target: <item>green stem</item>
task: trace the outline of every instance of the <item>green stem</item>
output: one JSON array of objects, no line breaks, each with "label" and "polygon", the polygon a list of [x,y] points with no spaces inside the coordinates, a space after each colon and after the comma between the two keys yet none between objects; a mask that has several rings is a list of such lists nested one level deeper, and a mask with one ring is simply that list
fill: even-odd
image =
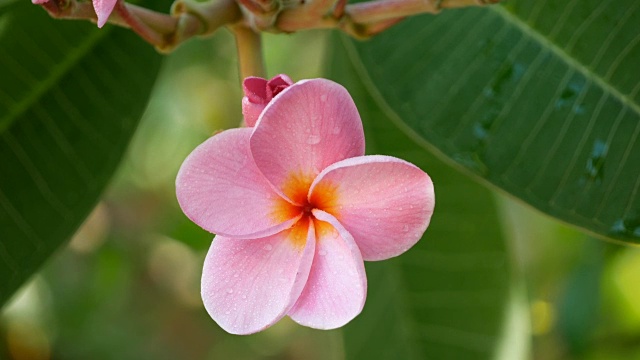
[{"label": "green stem", "polygon": [[241,78],[243,79],[249,76],[254,76],[266,78],[266,74],[262,50],[261,35],[245,25],[240,24],[229,27],[235,35],[238,51],[238,56]]}]

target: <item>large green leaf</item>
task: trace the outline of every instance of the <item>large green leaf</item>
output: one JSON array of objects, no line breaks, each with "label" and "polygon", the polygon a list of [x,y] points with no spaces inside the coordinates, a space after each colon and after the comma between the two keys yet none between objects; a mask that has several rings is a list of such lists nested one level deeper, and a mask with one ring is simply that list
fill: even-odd
[{"label": "large green leaf", "polygon": [[329,63],[329,76],[344,84],[355,99],[365,126],[368,153],[378,153],[396,156],[411,161],[429,173],[434,182],[436,191],[436,209],[429,228],[421,241],[408,252],[392,260],[366,263],[369,285],[367,302],[363,313],[344,328],[346,353],[349,359],[489,359],[495,357],[502,338],[513,279],[510,260],[501,229],[494,199],[489,191],[435,158],[410,139],[388,120],[363,87],[339,42],[334,42]]},{"label": "large green leaf", "polygon": [[432,145],[459,165],[550,215],[603,236],[630,242],[640,242],[640,4],[638,0],[597,0],[543,1],[510,0],[501,6],[446,11],[436,16],[422,16],[410,19],[367,42],[347,40],[350,52],[365,82],[384,110],[418,141]]},{"label": "large green leaf", "polygon": [[25,0],[0,8],[0,171],[0,305],[38,268],[57,247],[70,237],[94,205],[117,166],[141,116],[160,66],[161,58],[153,49],[127,31],[108,26],[100,31],[91,23],[53,20],[40,8]]}]

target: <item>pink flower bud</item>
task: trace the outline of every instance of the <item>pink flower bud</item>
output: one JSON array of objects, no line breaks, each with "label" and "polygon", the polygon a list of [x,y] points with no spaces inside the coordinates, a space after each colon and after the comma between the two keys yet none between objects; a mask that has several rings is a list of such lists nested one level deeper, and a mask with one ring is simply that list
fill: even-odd
[{"label": "pink flower bud", "polygon": [[246,77],[243,83],[243,90],[245,95],[242,100],[242,110],[246,126],[251,127],[255,126],[258,119],[264,109],[270,101],[286,88],[293,84],[292,80],[287,75],[281,74],[269,80],[257,77]]}]

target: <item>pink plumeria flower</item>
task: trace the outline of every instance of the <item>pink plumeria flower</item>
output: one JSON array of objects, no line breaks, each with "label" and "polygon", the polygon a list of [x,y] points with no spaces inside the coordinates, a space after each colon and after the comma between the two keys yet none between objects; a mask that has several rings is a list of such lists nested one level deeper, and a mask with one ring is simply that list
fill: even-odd
[{"label": "pink plumeria flower", "polygon": [[247,77],[243,82],[243,90],[245,95],[242,100],[242,110],[246,126],[251,127],[255,126],[259,116],[268,104],[281,92],[294,83],[287,75],[281,74],[269,80],[257,77]]},{"label": "pink plumeria flower", "polygon": [[[93,0],[92,3],[97,16],[97,27],[102,28],[107,21],[109,17],[116,5],[118,0]],[[45,4],[51,0],[32,0],[32,3],[40,5]]]},{"label": "pink plumeria flower", "polygon": [[264,108],[255,127],[226,130],[208,139],[191,153],[182,165],[176,180],[177,197],[185,215],[205,229],[217,234],[206,257],[202,279],[202,295],[205,307],[213,319],[226,331],[236,334],[249,334],[263,330],[287,315],[300,324],[319,329],[332,329],[344,325],[361,312],[365,301],[367,284],[363,260],[373,261],[387,259],[405,252],[419,240],[428,226],[435,204],[433,184],[428,175],[413,164],[394,157],[377,155],[364,156],[364,133],[356,106],[347,91],[340,85],[325,79],[303,80],[287,87]]}]

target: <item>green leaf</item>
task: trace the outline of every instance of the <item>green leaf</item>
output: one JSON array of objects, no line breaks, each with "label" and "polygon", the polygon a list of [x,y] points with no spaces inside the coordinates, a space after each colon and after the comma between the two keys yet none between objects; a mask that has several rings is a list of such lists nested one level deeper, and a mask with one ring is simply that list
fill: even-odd
[{"label": "green leaf", "polygon": [[593,346],[590,340],[598,327],[598,321],[600,317],[601,287],[602,271],[604,263],[605,248],[603,243],[589,237],[582,246],[582,255],[579,259],[578,263],[567,277],[558,306],[557,332],[564,341],[570,353],[575,356],[585,355],[589,346]]},{"label": "green leaf", "polygon": [[0,306],[64,242],[71,236],[95,204],[120,161],[145,107],[161,62],[161,56],[129,31],[108,26],[101,30],[88,22],[52,20],[41,8],[25,0],[0,8],[0,42],[2,49],[0,58],[0,200]]},{"label": "green leaf", "polygon": [[595,0],[541,1],[509,0],[505,5],[445,11],[436,16],[420,16],[408,20],[367,42],[348,41],[349,50],[364,81],[384,111],[417,141],[430,144],[458,165],[548,214],[602,236],[627,242],[640,242],[640,43],[640,3],[636,0]]},{"label": "green leaf", "polygon": [[511,285],[514,278],[494,199],[490,191],[477,184],[428,153],[409,138],[388,120],[364,88],[339,42],[334,42],[329,63],[329,76],[345,85],[354,98],[365,126],[367,152],[396,156],[412,162],[428,172],[434,181],[436,193],[436,209],[430,225],[421,241],[405,254],[387,261],[366,263],[369,284],[367,301],[362,314],[344,328],[347,359],[490,359],[497,355],[504,331]]}]

